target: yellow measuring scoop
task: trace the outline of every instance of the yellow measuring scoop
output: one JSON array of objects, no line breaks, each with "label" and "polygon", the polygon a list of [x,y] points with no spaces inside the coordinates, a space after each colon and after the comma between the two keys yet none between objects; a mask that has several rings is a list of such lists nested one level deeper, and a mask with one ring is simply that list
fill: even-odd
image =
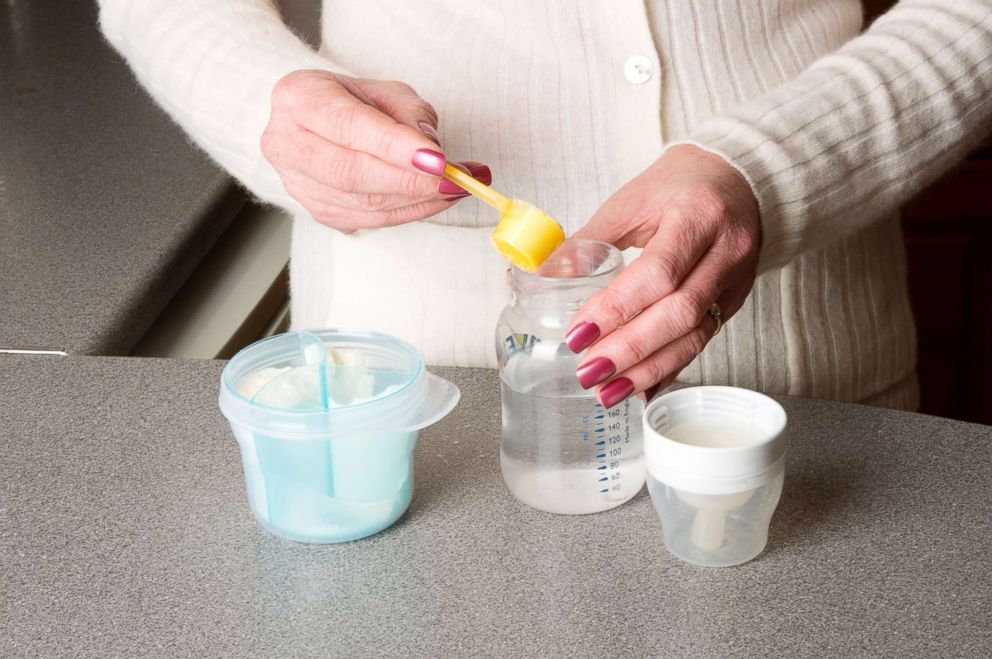
[{"label": "yellow measuring scoop", "polygon": [[501,218],[493,232],[491,240],[496,249],[514,265],[528,272],[536,270],[565,239],[565,234],[561,226],[543,211],[524,201],[509,198],[448,163],[444,166],[443,176],[501,213]]}]

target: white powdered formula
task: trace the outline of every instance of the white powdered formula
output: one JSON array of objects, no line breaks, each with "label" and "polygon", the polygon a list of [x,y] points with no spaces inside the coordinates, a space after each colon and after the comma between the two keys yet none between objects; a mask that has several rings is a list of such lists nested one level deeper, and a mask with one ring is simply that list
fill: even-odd
[{"label": "white powdered formula", "polygon": [[288,409],[300,409],[322,406],[319,368],[325,368],[327,385],[328,407],[333,408],[362,403],[387,396],[399,389],[398,385],[389,386],[373,396],[375,380],[374,372],[368,369],[363,355],[359,352],[326,348],[326,364],[321,365],[290,367],[270,367],[251,372],[239,381],[236,388],[237,393],[244,398],[270,406]]}]

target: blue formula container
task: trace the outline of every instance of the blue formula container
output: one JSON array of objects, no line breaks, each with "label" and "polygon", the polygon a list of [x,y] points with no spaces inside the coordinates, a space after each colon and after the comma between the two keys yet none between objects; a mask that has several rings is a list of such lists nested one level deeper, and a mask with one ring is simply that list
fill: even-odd
[{"label": "blue formula container", "polygon": [[299,542],[330,543],[359,539],[389,527],[406,511],[413,494],[413,451],[418,431],[444,417],[457,403],[460,391],[451,383],[428,373],[418,352],[407,343],[381,333],[330,329],[280,334],[248,346],[232,358],[222,373],[219,404],[240,446],[250,507],[259,524],[273,533]]}]

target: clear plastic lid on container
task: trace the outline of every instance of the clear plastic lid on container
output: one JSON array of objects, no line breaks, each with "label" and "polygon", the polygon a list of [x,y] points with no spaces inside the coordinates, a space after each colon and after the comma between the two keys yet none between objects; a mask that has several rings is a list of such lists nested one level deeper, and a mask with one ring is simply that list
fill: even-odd
[{"label": "clear plastic lid on container", "polygon": [[459,399],[458,387],[427,372],[419,354],[411,345],[387,335],[363,330],[318,330],[311,332],[292,332],[278,335],[251,345],[233,357],[223,371],[219,405],[225,416],[259,432],[278,431],[282,436],[306,439],[315,435],[330,437],[380,430],[395,431],[417,430],[432,424],[450,412]]}]

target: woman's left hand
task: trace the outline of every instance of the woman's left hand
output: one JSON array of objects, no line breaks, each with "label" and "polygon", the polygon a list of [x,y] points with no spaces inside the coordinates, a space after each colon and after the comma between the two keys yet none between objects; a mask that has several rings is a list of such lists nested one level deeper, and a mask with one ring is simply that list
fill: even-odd
[{"label": "woman's left hand", "polygon": [[672,383],[679,372],[700,353],[718,328],[717,319],[708,312],[716,302],[725,323],[743,304],[755,280],[760,238],[759,205],[746,179],[724,159],[697,147],[685,145],[670,149],[649,168],[614,194],[574,237],[610,242],[620,248],[643,247],[643,253],[605,288],[595,294],[578,312],[565,339],[575,353],[592,346],[577,370],[577,377],[585,389],[599,385],[598,398],[605,407],[611,407],[639,391],[649,396]]}]

